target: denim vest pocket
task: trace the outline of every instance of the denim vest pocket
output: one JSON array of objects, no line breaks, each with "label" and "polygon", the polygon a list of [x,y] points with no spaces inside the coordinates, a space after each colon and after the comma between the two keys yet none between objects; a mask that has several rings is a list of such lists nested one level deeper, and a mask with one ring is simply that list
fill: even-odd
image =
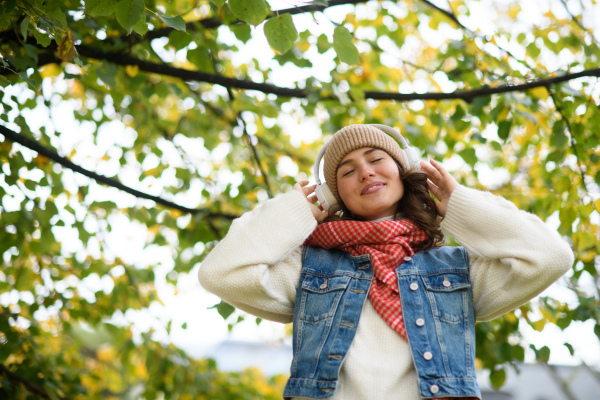
[{"label": "denim vest pocket", "polygon": [[458,323],[468,318],[469,294],[470,285],[467,273],[452,273],[444,272],[433,275],[421,275],[426,293],[431,305],[433,314],[441,320],[450,323]]},{"label": "denim vest pocket", "polygon": [[307,274],[302,283],[301,313],[303,321],[310,322],[317,322],[328,319],[333,317],[337,308],[339,302],[351,280],[350,276],[341,275],[332,276],[328,276]]}]

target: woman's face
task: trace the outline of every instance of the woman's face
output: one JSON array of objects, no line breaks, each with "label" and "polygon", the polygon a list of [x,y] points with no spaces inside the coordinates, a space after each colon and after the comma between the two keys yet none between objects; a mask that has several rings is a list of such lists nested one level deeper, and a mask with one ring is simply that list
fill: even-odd
[{"label": "woman's face", "polygon": [[404,186],[400,178],[400,171],[394,159],[386,152],[377,148],[363,147],[355,150],[347,154],[339,164],[336,175],[339,194],[344,204],[355,216],[359,216],[366,220],[372,220],[396,214],[397,204],[404,195]]}]

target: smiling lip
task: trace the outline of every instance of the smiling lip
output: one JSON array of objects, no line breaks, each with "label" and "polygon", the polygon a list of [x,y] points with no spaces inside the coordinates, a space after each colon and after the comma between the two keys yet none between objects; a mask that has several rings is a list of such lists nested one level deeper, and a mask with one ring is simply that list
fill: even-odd
[{"label": "smiling lip", "polygon": [[378,191],[384,187],[386,185],[382,182],[374,182],[365,186],[361,192],[361,195],[365,195],[373,193]]}]

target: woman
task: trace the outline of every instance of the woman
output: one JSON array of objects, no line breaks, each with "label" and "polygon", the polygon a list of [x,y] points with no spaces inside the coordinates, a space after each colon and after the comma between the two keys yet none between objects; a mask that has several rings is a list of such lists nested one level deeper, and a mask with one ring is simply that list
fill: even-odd
[{"label": "woman", "polygon": [[[570,247],[537,217],[519,210],[505,199],[459,185],[438,162],[421,163],[422,173],[411,168],[405,153],[391,136],[371,125],[352,125],[339,130],[327,145],[324,156],[324,172],[329,188],[342,209],[342,215],[331,215],[315,204],[314,187],[300,181],[291,192],[276,197],[233,222],[227,235],[205,259],[199,273],[201,285],[230,304],[259,317],[285,323],[294,322],[294,357],[284,394],[286,398],[382,399],[458,398],[481,397],[475,378],[474,353],[474,322],[492,319],[519,306],[538,294],[568,270],[574,261]],[[442,246],[442,229],[463,246],[457,247]],[[427,189],[431,190],[438,202],[431,198]]]}]

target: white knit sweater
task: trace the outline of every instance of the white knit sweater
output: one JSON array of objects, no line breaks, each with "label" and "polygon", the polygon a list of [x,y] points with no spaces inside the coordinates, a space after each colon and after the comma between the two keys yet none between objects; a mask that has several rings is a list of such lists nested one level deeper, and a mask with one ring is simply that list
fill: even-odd
[{"label": "white knit sweater", "polygon": [[[564,274],[573,264],[573,254],[568,245],[536,216],[517,209],[511,202],[491,194],[459,186],[452,194],[442,226],[444,232],[465,247],[470,254],[470,275],[476,317],[478,321],[489,320],[518,307],[538,294]],[[238,308],[262,318],[285,323],[292,322],[296,291],[301,269],[301,245],[317,225],[306,200],[299,192],[291,191],[266,202],[233,222],[227,235],[204,260],[199,271],[199,278],[203,287]],[[356,335],[341,369],[338,389],[334,395],[334,400],[389,399],[416,400],[420,398],[417,389],[417,377],[408,343],[392,330],[374,310],[368,299],[364,306]]]}]

